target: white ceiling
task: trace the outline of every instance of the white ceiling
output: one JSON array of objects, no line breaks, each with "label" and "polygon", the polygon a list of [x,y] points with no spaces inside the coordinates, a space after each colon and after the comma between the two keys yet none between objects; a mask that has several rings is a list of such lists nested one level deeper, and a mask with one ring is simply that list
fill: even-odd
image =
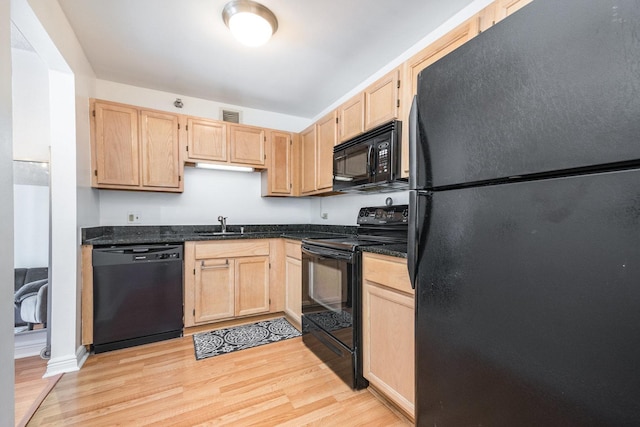
[{"label": "white ceiling", "polygon": [[77,36],[98,78],[188,96],[308,118],[313,117],[397,57],[473,0],[261,0],[263,4],[273,11],[279,22],[278,31],[266,45],[258,48],[243,47],[234,39],[224,24],[220,14],[228,0],[58,0]]}]

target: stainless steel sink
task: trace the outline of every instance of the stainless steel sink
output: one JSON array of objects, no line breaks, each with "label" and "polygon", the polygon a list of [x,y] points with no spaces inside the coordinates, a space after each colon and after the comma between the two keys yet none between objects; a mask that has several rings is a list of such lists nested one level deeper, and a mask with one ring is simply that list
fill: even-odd
[{"label": "stainless steel sink", "polygon": [[230,235],[228,236],[234,235],[238,235],[242,233],[236,232],[232,232],[226,231],[228,232],[209,232],[197,233],[197,235],[202,236],[225,236]]}]

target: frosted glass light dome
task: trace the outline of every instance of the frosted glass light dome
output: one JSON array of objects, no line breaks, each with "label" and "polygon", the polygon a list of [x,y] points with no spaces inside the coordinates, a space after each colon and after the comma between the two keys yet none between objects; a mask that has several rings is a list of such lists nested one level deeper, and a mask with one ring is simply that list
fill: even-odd
[{"label": "frosted glass light dome", "polygon": [[266,43],[277,29],[277,19],[269,9],[258,3],[248,0],[236,0],[225,5],[222,15],[225,23],[228,26],[235,38],[245,45],[255,47],[260,46]]}]

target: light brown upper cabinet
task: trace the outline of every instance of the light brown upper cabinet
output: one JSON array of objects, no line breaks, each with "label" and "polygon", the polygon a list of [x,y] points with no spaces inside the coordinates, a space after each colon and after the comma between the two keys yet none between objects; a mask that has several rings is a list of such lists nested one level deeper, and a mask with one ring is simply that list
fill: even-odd
[{"label": "light brown upper cabinet", "polygon": [[332,191],[333,187],[333,148],[338,141],[337,110],[334,110],[311,126],[306,129],[300,134],[301,184],[301,195],[307,195],[327,193]]},{"label": "light brown upper cabinet", "polygon": [[185,129],[186,137],[186,161],[191,162],[205,162],[253,167],[257,169],[266,169],[266,133],[264,128],[229,123],[213,120],[187,116]]},{"label": "light brown upper cabinet", "polygon": [[317,122],[317,157],[316,176],[317,190],[325,192],[332,191],[333,185],[333,149],[338,141],[337,135],[338,131],[337,120],[337,112],[335,110]]},{"label": "light brown upper cabinet", "polygon": [[91,99],[90,108],[92,112],[91,121],[92,165],[93,170],[92,187],[99,188],[171,192],[183,192],[183,166],[179,138],[179,116],[168,113],[150,110],[142,110],[133,106]]},{"label": "light brown upper cabinet", "polygon": [[243,165],[263,169],[266,163],[266,155],[265,147],[266,143],[265,130],[261,128],[250,126],[234,124],[229,124],[229,134],[230,162],[234,164]]},{"label": "light brown upper cabinet", "polygon": [[395,69],[371,85],[364,91],[365,101],[365,131],[385,123],[398,117],[400,105],[400,69]]},{"label": "light brown upper cabinet", "polygon": [[417,77],[420,71],[459,47],[478,34],[478,21],[477,17],[473,17],[458,27],[424,49],[416,54],[403,64],[403,73],[402,118],[403,122],[402,139],[402,158],[401,177],[406,178],[409,176],[408,132],[409,128],[408,118],[412,101],[414,96],[417,92]]},{"label": "light brown upper cabinet", "polygon": [[180,157],[179,129],[178,116],[171,114],[144,110],[140,112],[142,160],[142,185],[146,187],[167,188],[180,188],[182,168],[183,167]]},{"label": "light brown upper cabinet", "polygon": [[[294,136],[290,133],[272,130],[267,132],[268,138],[269,153],[267,157],[267,170],[262,172],[262,196],[296,196],[297,186],[293,181],[297,175],[295,158]],[[297,136],[295,141],[297,145]]]},{"label": "light brown upper cabinet", "polygon": [[497,18],[496,14],[497,10],[497,3],[493,2],[487,6],[475,15],[477,23],[478,32],[482,32],[493,26],[497,22]]},{"label": "light brown upper cabinet", "polygon": [[338,122],[338,142],[343,142],[359,135],[366,131],[399,117],[400,101],[400,68],[396,68],[375,82],[366,89],[337,108]]},{"label": "light brown upper cabinet", "polygon": [[93,186],[112,185],[139,186],[139,154],[138,109],[130,107],[99,102],[95,102],[92,106],[93,116],[91,122],[93,126],[92,133]]},{"label": "light brown upper cabinet", "polygon": [[187,117],[186,131],[187,137],[187,142],[186,146],[187,154],[187,161],[193,161],[195,162],[203,160],[207,161],[224,162],[228,162],[227,141],[227,124],[223,122],[192,117]]},{"label": "light brown upper cabinet", "polygon": [[365,108],[365,94],[362,92],[343,104],[338,109],[339,142],[343,142],[356,136],[364,132]]},{"label": "light brown upper cabinet", "polygon": [[534,0],[497,0],[493,3],[496,4],[496,22],[497,22],[516,12],[518,10],[528,4]]},{"label": "light brown upper cabinet", "polygon": [[477,19],[479,32],[483,32],[489,28],[534,0],[495,0],[476,15]]},{"label": "light brown upper cabinet", "polygon": [[304,195],[315,192],[316,188],[316,139],[317,135],[316,128],[316,124],[315,123],[300,133],[300,137],[301,183],[301,193]]}]

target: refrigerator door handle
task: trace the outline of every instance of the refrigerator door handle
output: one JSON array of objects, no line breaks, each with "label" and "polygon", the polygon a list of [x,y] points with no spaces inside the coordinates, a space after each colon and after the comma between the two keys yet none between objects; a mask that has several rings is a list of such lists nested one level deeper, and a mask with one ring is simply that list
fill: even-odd
[{"label": "refrigerator door handle", "polygon": [[409,189],[418,189],[418,185],[423,185],[424,183],[419,181],[417,174],[418,174],[417,143],[417,128],[418,124],[417,115],[417,97],[414,95],[411,106],[409,117],[409,121],[408,132],[409,140],[408,144],[409,150]]},{"label": "refrigerator door handle", "polygon": [[416,275],[419,245],[419,220],[418,191],[409,191],[409,215],[408,230],[407,253],[407,266],[412,289],[415,289],[416,285]]}]

